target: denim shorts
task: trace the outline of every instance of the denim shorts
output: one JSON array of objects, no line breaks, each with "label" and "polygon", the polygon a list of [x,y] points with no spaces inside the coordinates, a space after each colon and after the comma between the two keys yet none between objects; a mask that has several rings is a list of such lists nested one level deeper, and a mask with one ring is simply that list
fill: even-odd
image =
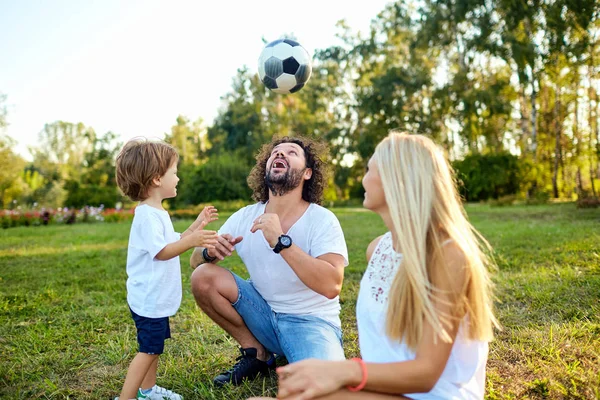
[{"label": "denim shorts", "polygon": [[290,363],[301,360],[311,358],[326,360],[341,360],[345,359],[342,343],[342,335],[341,328],[334,325],[325,319],[312,315],[304,315],[280,313],[274,312],[268,304],[257,291],[250,280],[244,280],[232,272],[238,288],[238,299],[232,305],[240,315],[251,332],[262,345],[269,351],[278,355],[284,355]]},{"label": "denim shorts", "polygon": [[130,309],[137,331],[137,339],[139,347],[139,352],[150,354],[162,354],[164,350],[165,339],[171,338],[169,321],[169,317],[155,318],[144,317],[137,314]]}]

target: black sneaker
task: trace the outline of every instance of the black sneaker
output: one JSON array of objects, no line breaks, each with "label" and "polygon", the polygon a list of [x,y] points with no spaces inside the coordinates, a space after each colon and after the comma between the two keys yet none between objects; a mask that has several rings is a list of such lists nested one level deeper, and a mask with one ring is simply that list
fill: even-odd
[{"label": "black sneaker", "polygon": [[240,385],[245,377],[249,380],[253,379],[260,374],[267,375],[269,374],[269,369],[275,369],[274,357],[272,355],[269,361],[262,361],[256,358],[257,356],[257,348],[240,348],[241,356],[238,357],[235,365],[230,369],[214,378],[213,383],[217,386],[222,386],[228,383],[232,383],[234,385]]}]

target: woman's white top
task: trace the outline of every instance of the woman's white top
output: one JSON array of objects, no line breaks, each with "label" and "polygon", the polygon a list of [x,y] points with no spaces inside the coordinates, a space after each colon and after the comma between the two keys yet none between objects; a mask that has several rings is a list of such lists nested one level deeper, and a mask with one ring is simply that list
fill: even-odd
[{"label": "woman's white top", "polygon": [[[356,311],[360,349],[363,360],[367,362],[384,363],[408,361],[415,359],[415,354],[405,343],[392,340],[387,337],[385,332],[388,295],[403,255],[394,251],[391,232],[387,232],[380,240],[373,253],[361,282]],[[403,394],[412,399],[483,399],[485,387],[485,373],[488,351],[488,343],[484,341],[474,341],[467,338],[464,330],[466,323],[466,316],[461,324],[445,369],[433,389],[427,393]]]}]

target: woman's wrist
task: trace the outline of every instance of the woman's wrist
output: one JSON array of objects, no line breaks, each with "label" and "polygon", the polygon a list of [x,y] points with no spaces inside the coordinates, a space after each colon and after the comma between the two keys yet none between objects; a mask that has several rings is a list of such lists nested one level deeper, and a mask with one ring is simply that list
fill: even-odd
[{"label": "woman's wrist", "polygon": [[335,369],[339,372],[339,379],[342,387],[353,386],[360,384],[362,377],[360,366],[355,362],[350,359],[346,360],[340,362],[340,366]]},{"label": "woman's wrist", "polygon": [[366,366],[364,362],[361,358],[353,358],[345,362],[350,366],[347,369],[348,373],[346,382],[345,383],[346,388],[351,391],[358,391],[362,390],[365,386],[367,381],[367,371]]}]

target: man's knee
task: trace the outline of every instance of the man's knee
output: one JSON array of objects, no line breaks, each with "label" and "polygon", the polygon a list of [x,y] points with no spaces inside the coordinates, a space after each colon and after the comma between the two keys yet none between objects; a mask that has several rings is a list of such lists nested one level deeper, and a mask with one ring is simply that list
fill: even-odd
[{"label": "man's knee", "polygon": [[237,287],[233,278],[233,277],[229,271],[213,264],[207,263],[208,264],[203,264],[194,270],[191,276],[191,286],[192,292],[197,302],[203,302],[208,301],[215,296],[230,297],[233,292],[237,292]]}]

